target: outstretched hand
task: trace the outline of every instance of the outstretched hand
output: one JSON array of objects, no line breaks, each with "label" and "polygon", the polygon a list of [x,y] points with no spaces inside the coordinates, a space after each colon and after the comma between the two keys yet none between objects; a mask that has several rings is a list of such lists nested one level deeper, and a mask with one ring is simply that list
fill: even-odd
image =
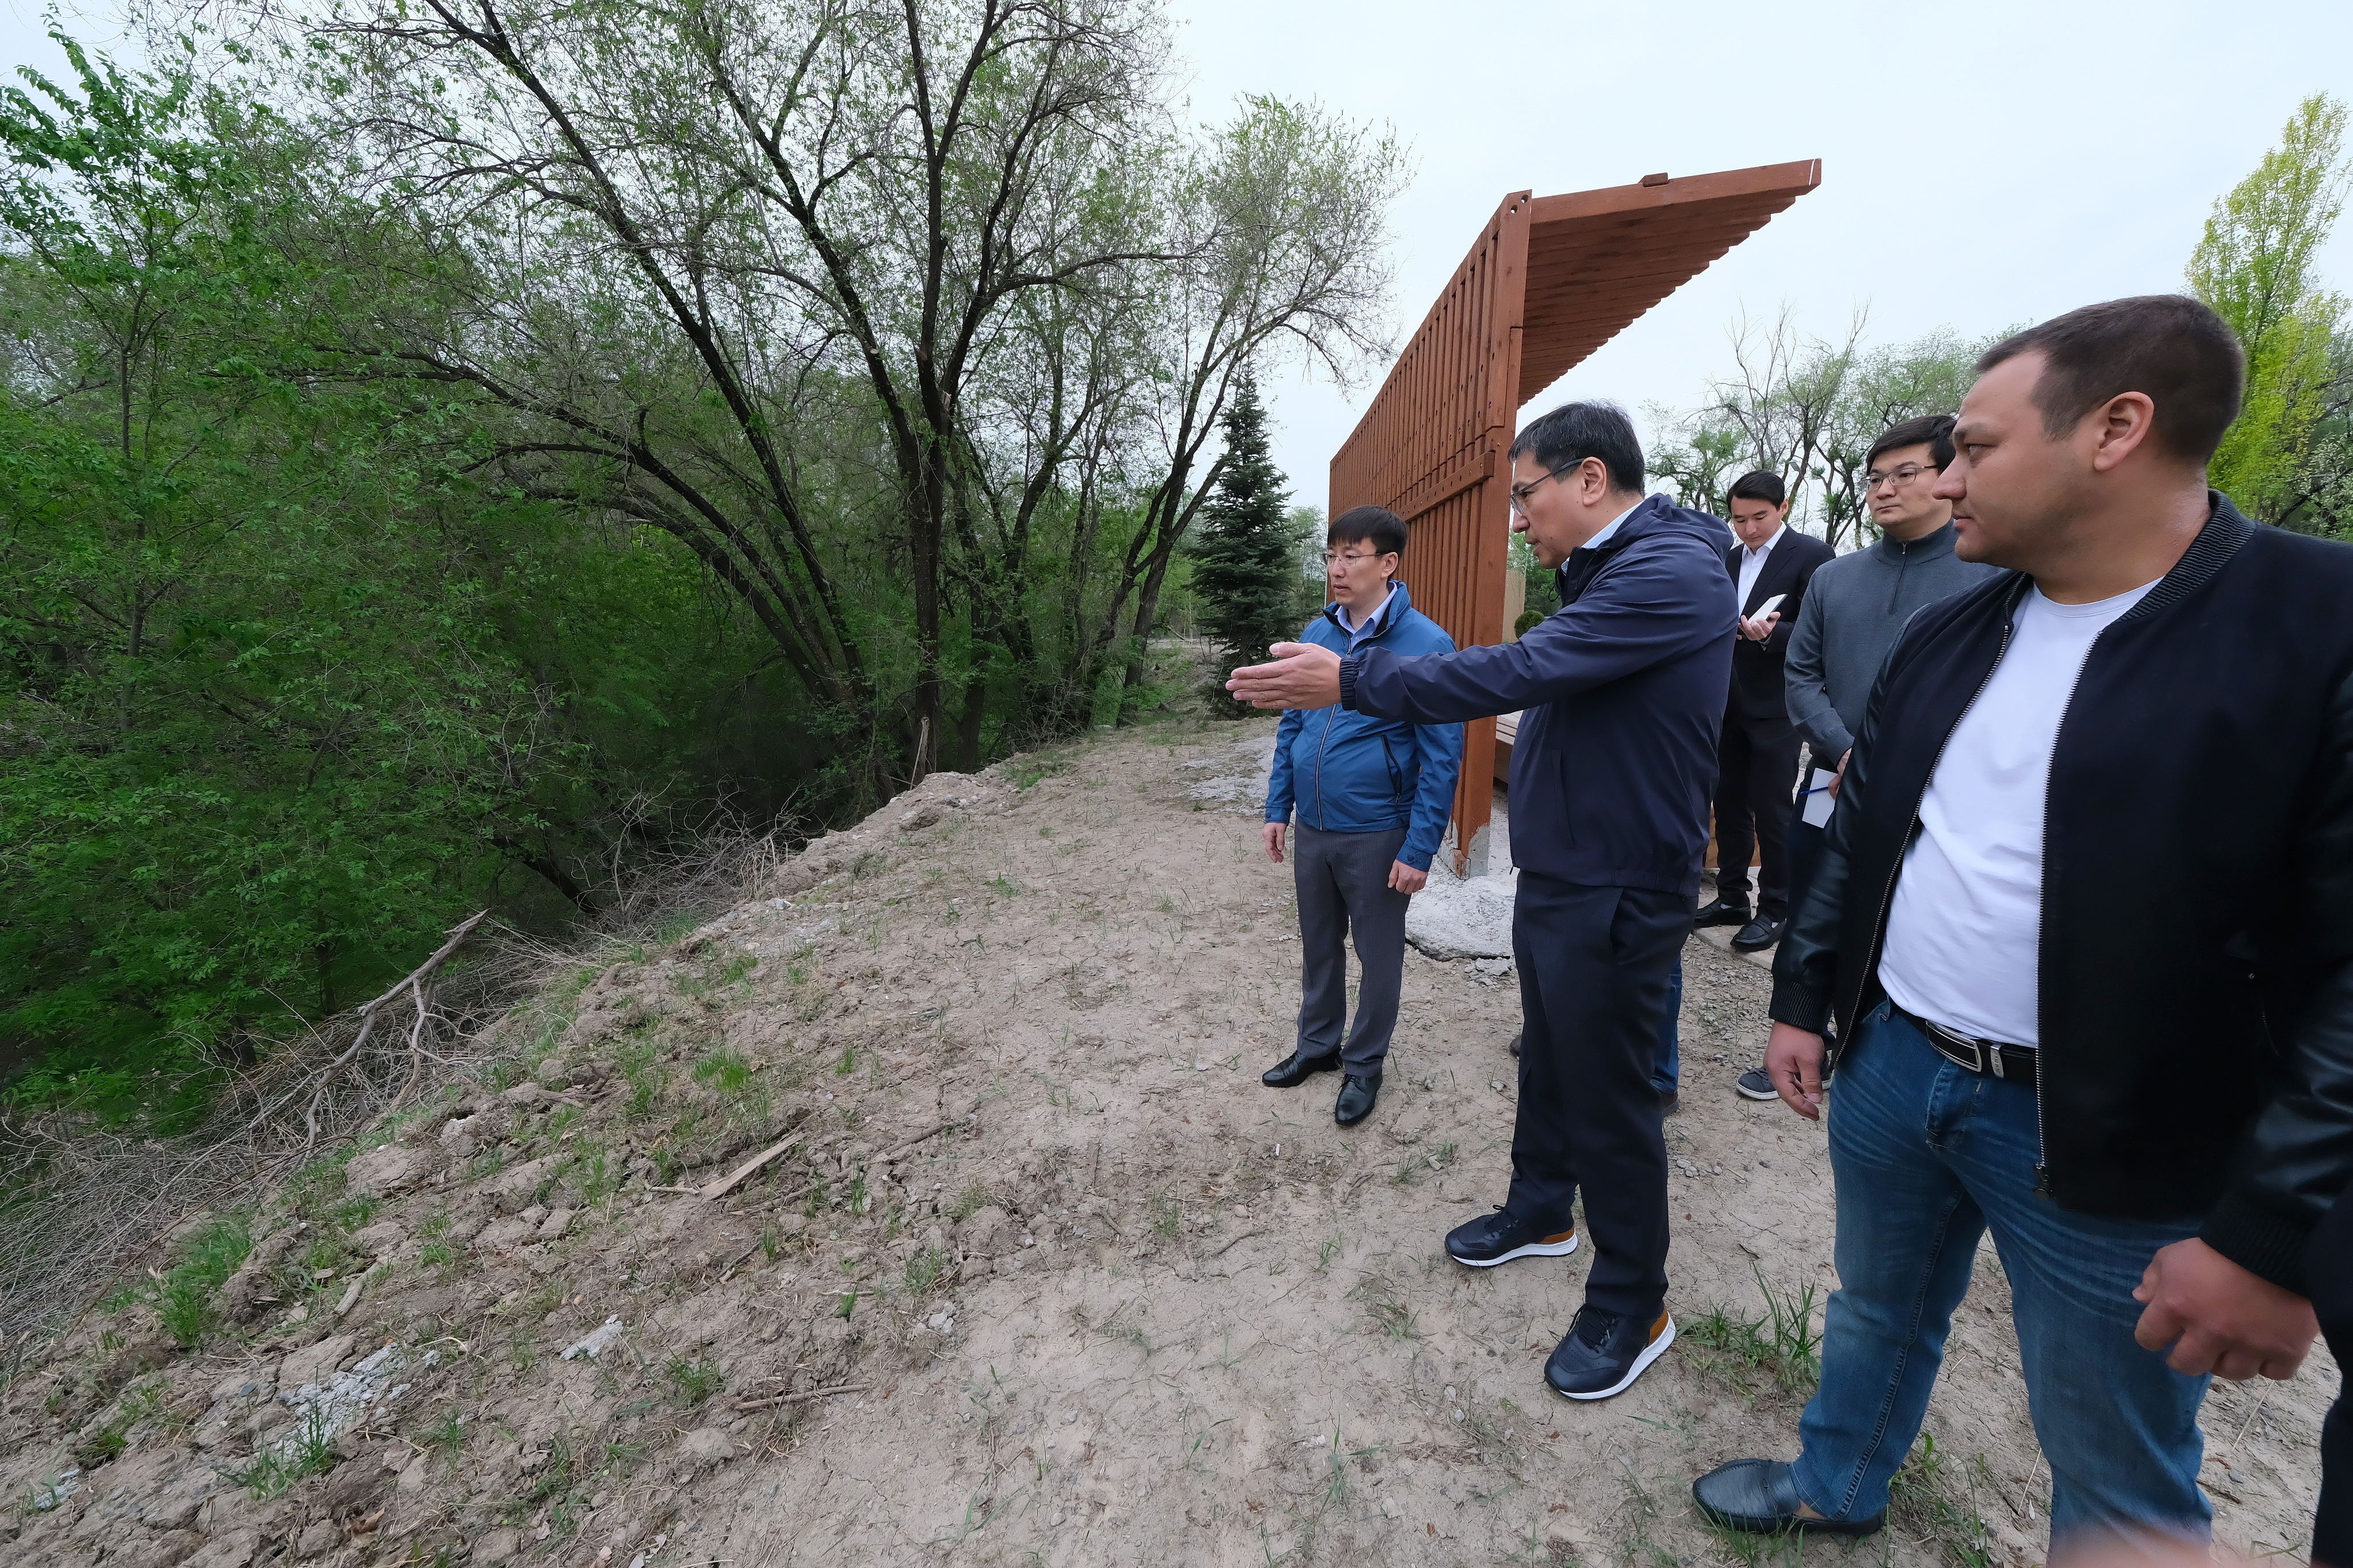
[{"label": "outstretched hand", "polygon": [[1227,682],[1227,689],[1237,698],[1262,710],[1322,709],[1339,702],[1339,656],[1330,649],[1311,644],[1278,643],[1271,647],[1272,662],[1237,668]]}]

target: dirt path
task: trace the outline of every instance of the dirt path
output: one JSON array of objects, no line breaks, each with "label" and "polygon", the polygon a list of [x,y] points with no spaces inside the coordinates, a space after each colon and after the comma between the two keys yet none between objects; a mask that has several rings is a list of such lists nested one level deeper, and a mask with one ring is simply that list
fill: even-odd
[{"label": "dirt path", "polygon": [[[1504,1193],[1511,1117],[1514,981],[1409,953],[1401,1029],[1376,1117],[1345,1131],[1330,1121],[1331,1079],[1277,1094],[1256,1076],[1286,1050],[1297,975],[1288,874],[1258,850],[1255,801],[1195,797],[1271,726],[1179,723],[941,780],[817,847],[723,929],[614,967],[513,1027],[516,1075],[552,1053],[564,1090],[480,1091],[255,1218],[262,1242],[302,1215],[344,1260],[333,1277],[238,1274],[205,1357],[163,1352],[148,1308],[113,1314],[7,1393],[5,1485],[29,1498],[109,1429],[117,1450],[47,1509],[20,1509],[18,1562],[247,1562],[503,1561],[598,1563],[1612,1563],[1679,1568],[1740,1556],[1692,1514],[1690,1477],[1730,1456],[1791,1453],[1804,1376],[1769,1351],[1768,1303],[1830,1290],[1830,1185],[1819,1129],[1730,1092],[1762,1037],[1767,974],[1703,942],[1686,952],[1683,1110],[1668,1122],[1677,1228],[1670,1267],[1683,1342],[1623,1398],[1576,1406],[1549,1393],[1540,1369],[1574,1309],[1586,1257],[1466,1272],[1444,1259],[1441,1235]],[[1987,1249],[1928,1421],[1936,1449],[1884,1536],[1814,1555],[1905,1563],[2038,1559],[2048,1483],[2027,1427],[2000,1272]],[[2337,1372],[2319,1353],[2294,1384],[2219,1391],[2206,1412],[2221,1537],[2240,1548],[2303,1552],[2316,1477],[2313,1444]],[[250,1456],[287,1441],[290,1383],[390,1343],[408,1371],[316,1457],[323,1471],[259,1498]],[[704,1180],[793,1129],[801,1141],[721,1202],[653,1189]],[[558,1356],[610,1317],[620,1326],[599,1355]]]}]

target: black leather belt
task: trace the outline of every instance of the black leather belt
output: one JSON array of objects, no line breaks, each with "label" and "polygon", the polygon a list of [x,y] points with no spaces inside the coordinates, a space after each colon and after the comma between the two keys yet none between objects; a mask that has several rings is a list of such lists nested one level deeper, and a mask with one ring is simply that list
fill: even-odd
[{"label": "black leather belt", "polygon": [[1898,1008],[1894,1010],[1920,1028],[1936,1052],[1945,1058],[1972,1071],[2031,1087],[2036,1078],[2037,1054],[2034,1048],[1972,1037]]}]

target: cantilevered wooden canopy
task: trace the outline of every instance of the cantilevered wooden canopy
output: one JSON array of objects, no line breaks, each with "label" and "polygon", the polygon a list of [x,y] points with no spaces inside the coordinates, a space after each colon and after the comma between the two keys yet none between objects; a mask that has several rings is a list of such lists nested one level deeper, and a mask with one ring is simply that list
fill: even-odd
[{"label": "cantilevered wooden canopy", "polygon": [[[1330,516],[1362,503],[1387,506],[1412,525],[1406,570],[1417,607],[1434,617],[1461,646],[1504,641],[1510,447],[1520,406],[1820,181],[1819,159],[1675,179],[1656,174],[1635,184],[1541,198],[1525,192],[1507,195],[1398,358],[1372,405],[1331,464]],[[1494,724],[1486,719],[1469,725],[1454,816],[1456,870],[1483,870],[1494,762]]]}]

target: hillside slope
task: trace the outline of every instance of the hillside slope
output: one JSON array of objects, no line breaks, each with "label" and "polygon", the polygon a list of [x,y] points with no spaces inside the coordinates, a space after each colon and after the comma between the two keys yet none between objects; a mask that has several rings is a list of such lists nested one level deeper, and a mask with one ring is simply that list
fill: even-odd
[{"label": "hillside slope", "polygon": [[[1684,1110],[1672,1119],[1676,1349],[1624,1398],[1572,1406],[1543,1385],[1541,1363],[1573,1312],[1586,1255],[1472,1274],[1443,1258],[1442,1233],[1503,1195],[1511,1122],[1513,978],[1409,953],[1404,1019],[1378,1112],[1356,1130],[1333,1125],[1330,1079],[1286,1095],[1256,1081],[1288,1049],[1297,977],[1288,868],[1264,861],[1249,792],[1230,786],[1270,726],[1171,724],[929,783],[786,865],[764,895],[671,944],[583,967],[500,1025],[498,1068],[276,1191],[254,1212],[190,1226],[178,1266],[77,1329],[0,1401],[10,1562],[28,1564],[689,1563],[1620,1563],[1671,1568],[1734,1558],[1691,1514],[1688,1479],[1725,1457],[1792,1451],[1808,1369],[1767,1307],[1828,1292],[1831,1197],[1820,1129],[1730,1094],[1762,1036],[1766,974],[1697,942],[1686,952]],[[2021,1562],[2040,1556],[2048,1479],[2031,1441],[2000,1269],[1987,1250],[1930,1417],[1936,1457],[1908,1473],[1895,1530],[1834,1556],[1875,1563]],[[2292,1384],[2220,1389],[2207,1409],[2221,1535],[2240,1547],[2303,1550],[2316,1479],[2312,1445],[2337,1373],[2319,1354]],[[721,1196],[697,1192],[786,1142]]]}]

